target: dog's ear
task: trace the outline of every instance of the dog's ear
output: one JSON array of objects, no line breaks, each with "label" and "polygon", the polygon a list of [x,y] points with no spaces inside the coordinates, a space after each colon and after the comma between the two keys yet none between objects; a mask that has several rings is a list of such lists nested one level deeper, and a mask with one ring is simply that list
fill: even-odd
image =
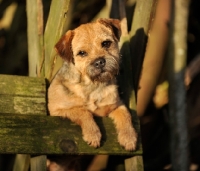
[{"label": "dog's ear", "polygon": [[117,39],[119,41],[121,34],[121,29],[120,20],[116,19],[105,19],[101,18],[96,21],[106,26],[107,27],[108,27],[113,31],[114,35]]},{"label": "dog's ear", "polygon": [[60,38],[60,39],[55,46],[55,48],[60,57],[64,59],[64,60],[69,62],[73,62],[73,53],[71,47],[71,42],[73,38],[74,34],[72,30],[67,31],[64,36]]}]

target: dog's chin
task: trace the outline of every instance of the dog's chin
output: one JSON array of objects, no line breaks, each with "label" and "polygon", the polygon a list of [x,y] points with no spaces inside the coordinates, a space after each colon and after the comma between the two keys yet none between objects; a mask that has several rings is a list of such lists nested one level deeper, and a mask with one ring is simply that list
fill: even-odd
[{"label": "dog's chin", "polygon": [[104,71],[101,71],[97,72],[93,72],[89,74],[90,79],[94,82],[110,82],[111,80],[115,79],[115,76],[116,74],[112,72]]}]

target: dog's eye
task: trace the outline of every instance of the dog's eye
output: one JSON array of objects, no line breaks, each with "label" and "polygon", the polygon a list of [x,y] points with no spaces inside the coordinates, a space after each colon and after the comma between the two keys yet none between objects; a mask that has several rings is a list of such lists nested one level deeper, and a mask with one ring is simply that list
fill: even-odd
[{"label": "dog's eye", "polygon": [[80,57],[84,57],[87,56],[87,52],[83,51],[79,51],[77,55],[82,56]]},{"label": "dog's eye", "polygon": [[112,42],[109,40],[105,40],[107,41],[103,41],[101,44],[103,48],[109,48]]}]

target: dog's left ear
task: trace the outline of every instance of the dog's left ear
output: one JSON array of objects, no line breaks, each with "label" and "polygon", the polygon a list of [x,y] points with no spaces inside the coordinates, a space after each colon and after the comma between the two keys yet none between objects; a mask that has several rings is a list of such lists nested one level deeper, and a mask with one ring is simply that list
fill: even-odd
[{"label": "dog's left ear", "polygon": [[60,57],[64,59],[65,61],[69,62],[73,62],[73,53],[71,47],[71,42],[73,38],[74,34],[72,30],[68,30],[70,31],[67,31],[63,37],[59,40],[55,46],[55,48]]},{"label": "dog's left ear", "polygon": [[116,19],[105,19],[101,18],[96,21],[106,26],[107,27],[108,27],[113,31],[114,35],[117,39],[119,42],[121,34],[121,29],[120,20]]}]

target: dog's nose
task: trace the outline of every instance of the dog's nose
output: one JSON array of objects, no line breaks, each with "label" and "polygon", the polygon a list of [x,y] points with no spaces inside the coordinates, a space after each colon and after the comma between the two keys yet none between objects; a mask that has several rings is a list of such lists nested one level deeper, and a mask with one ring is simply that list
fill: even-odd
[{"label": "dog's nose", "polygon": [[99,68],[103,68],[105,66],[106,62],[107,61],[103,58],[100,58],[94,61],[94,67]]}]

